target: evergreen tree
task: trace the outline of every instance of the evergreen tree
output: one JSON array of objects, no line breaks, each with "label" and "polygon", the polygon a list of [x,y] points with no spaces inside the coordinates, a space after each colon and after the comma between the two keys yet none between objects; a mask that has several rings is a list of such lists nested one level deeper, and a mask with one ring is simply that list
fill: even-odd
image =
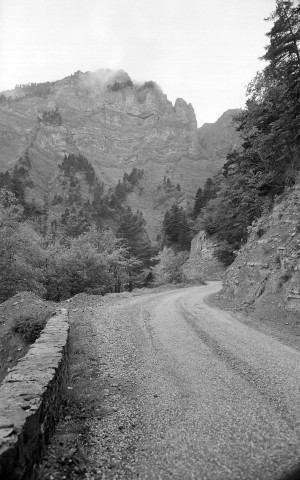
[{"label": "evergreen tree", "polygon": [[[131,259],[136,259],[136,263],[132,266],[130,274],[131,280],[129,283],[129,291],[135,286],[142,284],[149,272],[149,269],[155,262],[154,258],[156,254],[156,249],[152,246],[145,228],[146,223],[141,212],[137,211],[134,215],[130,207],[127,207],[121,216],[119,228],[117,232],[117,237],[123,240],[125,246],[128,250]],[[144,273],[144,279],[143,276],[143,271]]]},{"label": "evergreen tree", "polygon": [[219,255],[227,264],[234,259],[235,253],[247,239],[249,225],[272,206],[275,197],[281,194],[286,186],[290,186],[294,184],[299,173],[300,139],[300,61],[299,51],[300,31],[300,7],[287,0],[277,0],[275,10],[269,18],[273,23],[268,35],[269,41],[264,58],[268,63],[262,72],[258,73],[248,87],[246,109],[235,118],[243,141],[242,146],[229,154],[223,169],[223,180],[216,198],[209,202],[203,212],[203,225],[208,234],[214,235],[223,245]]},{"label": "evergreen tree", "polygon": [[289,79],[290,86],[300,77],[300,52],[299,48],[300,36],[300,5],[294,5],[292,1],[286,0],[276,0],[276,10],[271,15],[268,20],[274,20],[273,28],[267,34],[270,40],[269,44],[266,48],[266,54],[262,57],[269,62],[269,68],[275,72],[277,78]]},{"label": "evergreen tree", "polygon": [[213,179],[209,178],[205,182],[204,186],[204,190],[200,186],[198,189],[196,193],[193,209],[192,216],[195,220],[203,208],[207,205],[209,201],[216,197],[217,195],[218,188],[216,183]]},{"label": "evergreen tree", "polygon": [[199,187],[196,193],[192,214],[192,216],[195,220],[196,219],[202,208],[205,206],[203,194],[203,191],[201,187]]},{"label": "evergreen tree", "polygon": [[176,249],[181,250],[189,250],[191,241],[191,234],[189,226],[183,208],[178,206],[177,204],[173,204],[170,211],[166,212],[163,222],[163,230],[165,242],[167,246],[173,245]]},{"label": "evergreen tree", "polygon": [[216,197],[217,193],[216,185],[215,184],[212,178],[208,177],[204,185],[203,194],[203,206],[204,206],[212,199]]}]

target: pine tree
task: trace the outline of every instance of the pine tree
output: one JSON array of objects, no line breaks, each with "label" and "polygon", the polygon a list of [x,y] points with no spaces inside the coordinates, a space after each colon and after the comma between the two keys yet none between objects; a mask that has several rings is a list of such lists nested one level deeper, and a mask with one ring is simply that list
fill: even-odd
[{"label": "pine tree", "polygon": [[117,233],[117,237],[123,240],[123,244],[128,250],[130,257],[133,261],[131,270],[130,272],[131,280],[129,284],[129,290],[135,285],[143,283],[143,270],[146,273],[151,266],[155,263],[154,258],[157,253],[156,249],[152,246],[145,228],[146,223],[143,217],[142,212],[138,211],[134,214],[129,206],[123,213],[120,220],[120,225]]},{"label": "pine tree", "polygon": [[286,0],[277,0],[275,10],[268,19],[274,21],[273,27],[267,34],[270,40],[270,44],[266,48],[266,54],[262,57],[269,62],[270,68],[274,71],[277,78],[282,77],[286,80],[288,75],[290,78],[290,82],[294,82],[300,76],[300,53],[299,49],[300,35],[300,5],[294,6],[292,1]]},{"label": "pine tree", "polygon": [[176,249],[181,250],[188,250],[190,247],[191,238],[191,234],[183,208],[178,206],[177,204],[173,204],[170,211],[166,212],[163,222],[164,243],[168,246],[173,245]]},{"label": "pine tree", "polygon": [[204,185],[203,194],[203,202],[204,206],[212,199],[216,197],[216,188],[213,180],[209,177],[206,181]]},{"label": "pine tree", "polygon": [[204,202],[203,191],[201,187],[199,187],[196,193],[192,214],[192,216],[195,220],[196,219],[201,210],[204,206],[205,205]]}]

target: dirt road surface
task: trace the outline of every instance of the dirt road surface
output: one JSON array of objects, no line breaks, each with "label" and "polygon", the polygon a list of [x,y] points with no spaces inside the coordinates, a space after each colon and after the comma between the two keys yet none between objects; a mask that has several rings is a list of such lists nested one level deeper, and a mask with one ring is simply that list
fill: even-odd
[{"label": "dirt road surface", "polygon": [[[238,321],[228,313],[209,306],[203,301],[204,297],[220,289],[219,282],[211,282],[206,286],[200,286],[154,294],[130,295],[122,298],[116,296],[103,300],[76,299],[70,303],[70,313],[74,331],[71,371],[72,377],[69,387],[81,416],[76,425],[74,409],[63,420],[53,441],[52,454],[57,457],[60,448],[72,448],[76,458],[78,451],[85,462],[84,468],[73,458],[62,457],[59,465],[67,464],[71,465],[65,478],[103,479],[132,479],[269,480],[285,478],[300,462],[300,352]],[[54,467],[47,477],[47,461],[43,468],[44,478],[64,478]],[[79,433],[84,422],[85,433]]]}]

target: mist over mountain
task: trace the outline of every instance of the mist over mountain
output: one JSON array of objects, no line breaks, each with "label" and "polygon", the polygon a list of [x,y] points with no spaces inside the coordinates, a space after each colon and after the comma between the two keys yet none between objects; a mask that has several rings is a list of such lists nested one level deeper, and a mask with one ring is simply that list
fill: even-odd
[{"label": "mist over mountain", "polygon": [[[230,111],[226,115],[226,122],[220,120],[215,124],[206,124],[198,130],[193,106],[178,98],[173,106],[167,96],[153,80],[141,84],[135,83],[125,71],[102,70],[94,72],[77,72],[61,80],[39,84],[19,85],[13,90],[5,92],[0,96],[0,167],[2,172],[16,170],[21,174],[25,200],[42,208],[46,205],[49,212],[48,223],[59,220],[65,200],[70,196],[70,186],[64,183],[60,166],[65,155],[83,155],[91,165],[97,178],[106,192],[115,187],[125,174],[129,174],[135,168],[143,171],[143,175],[132,189],[128,191],[124,200],[134,210],[141,210],[147,222],[147,230],[152,239],[156,239],[165,211],[175,202],[185,207],[192,206],[196,190],[209,177],[216,173],[223,161],[224,153],[236,140],[229,125]],[[78,187],[83,201],[92,201],[91,188],[77,175]],[[63,199],[59,204],[56,198]]]}]

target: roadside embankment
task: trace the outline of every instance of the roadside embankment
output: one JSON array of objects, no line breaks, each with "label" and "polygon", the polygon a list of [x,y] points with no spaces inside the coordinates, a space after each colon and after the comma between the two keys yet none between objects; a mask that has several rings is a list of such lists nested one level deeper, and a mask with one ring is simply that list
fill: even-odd
[{"label": "roadside embankment", "polygon": [[62,309],[58,314],[50,318],[40,337],[32,346],[28,352],[8,374],[0,387],[0,402],[1,406],[0,421],[0,480],[27,480],[33,478],[34,467],[40,459],[46,443],[53,430],[59,415],[60,406],[61,388],[67,376],[67,354],[69,325],[67,315],[67,309]]}]

